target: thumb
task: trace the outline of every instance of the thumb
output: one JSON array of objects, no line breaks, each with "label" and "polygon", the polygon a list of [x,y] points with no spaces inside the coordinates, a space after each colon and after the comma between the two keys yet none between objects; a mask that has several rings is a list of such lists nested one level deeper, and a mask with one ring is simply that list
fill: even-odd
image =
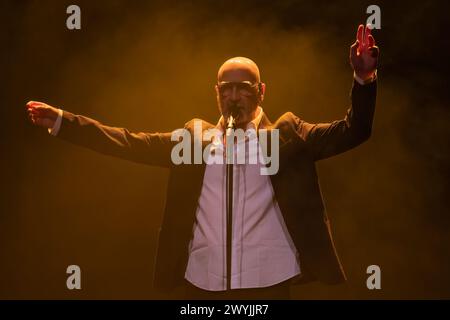
[{"label": "thumb", "polygon": [[357,54],[359,46],[359,41],[357,40],[350,48],[350,55],[352,58],[357,56]]},{"label": "thumb", "polygon": [[379,55],[379,48],[376,46],[374,46],[370,48],[369,51],[371,55],[373,58],[377,58]]}]

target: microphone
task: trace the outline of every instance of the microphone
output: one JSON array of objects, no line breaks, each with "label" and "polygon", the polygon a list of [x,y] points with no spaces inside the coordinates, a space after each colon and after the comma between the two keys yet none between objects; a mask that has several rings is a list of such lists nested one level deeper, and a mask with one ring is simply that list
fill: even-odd
[{"label": "microphone", "polygon": [[233,104],[230,108],[227,121],[227,131],[229,131],[229,129],[234,129],[235,127],[236,121],[235,121],[239,114],[239,106],[238,108],[237,104]]}]

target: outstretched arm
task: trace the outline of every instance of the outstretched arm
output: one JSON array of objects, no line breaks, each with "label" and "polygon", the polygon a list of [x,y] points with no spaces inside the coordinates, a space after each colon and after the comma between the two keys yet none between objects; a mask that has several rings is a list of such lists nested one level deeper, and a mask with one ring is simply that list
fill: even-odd
[{"label": "outstretched arm", "polygon": [[353,84],[351,96],[351,106],[348,110],[344,119],[328,123],[310,124],[297,118],[297,131],[300,136],[311,145],[316,160],[320,160],[346,151],[360,144],[368,139],[371,135],[372,125],[376,101],[376,70],[379,53],[379,49],[375,45],[375,41],[370,31],[370,28],[359,25],[357,32],[356,42],[350,47],[350,63],[354,71],[355,80]]},{"label": "outstretched arm", "polygon": [[[171,161],[170,157],[172,145],[170,133],[132,133],[128,129],[106,126],[97,121],[87,117],[73,114],[69,112],[61,110],[41,102],[30,101],[26,105],[30,121],[34,124],[48,129],[50,133],[70,142],[90,149],[105,154],[136,162],[166,167],[170,166]],[[62,121],[58,124],[58,118]]]}]

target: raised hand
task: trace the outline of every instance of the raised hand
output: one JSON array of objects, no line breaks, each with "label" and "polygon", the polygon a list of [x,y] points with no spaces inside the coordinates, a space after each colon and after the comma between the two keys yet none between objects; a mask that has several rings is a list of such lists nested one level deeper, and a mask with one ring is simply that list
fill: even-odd
[{"label": "raised hand", "polygon": [[53,127],[58,116],[58,109],[42,102],[31,101],[26,104],[29,120],[34,124],[46,128],[53,128]]},{"label": "raised hand", "polygon": [[379,53],[379,48],[375,44],[375,40],[371,33],[371,29],[367,26],[365,28],[362,24],[358,26],[356,39],[355,43],[350,47],[350,63],[356,74],[359,77],[363,80],[366,80],[374,76],[375,71],[376,71]]}]

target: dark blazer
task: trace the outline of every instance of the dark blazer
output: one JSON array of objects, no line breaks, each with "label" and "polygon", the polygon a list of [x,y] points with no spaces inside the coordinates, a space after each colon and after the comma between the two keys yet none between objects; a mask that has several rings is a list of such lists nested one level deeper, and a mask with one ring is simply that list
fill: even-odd
[{"label": "dark blazer", "polygon": [[[315,162],[346,151],[362,143],[370,137],[376,101],[376,82],[362,86],[354,80],[351,95],[351,106],[348,110],[344,119],[322,124],[309,124],[290,112],[283,114],[273,125],[264,114],[260,127],[270,130],[278,128],[280,137],[279,170],[277,174],[270,176],[276,197],[290,235],[299,253],[302,273],[293,283],[301,283],[316,280],[329,284],[336,284],[345,281],[346,277],[336,252],[330,230],[330,225],[323,202],[317,176]],[[165,210],[159,234],[153,281],[155,288],[164,291],[169,291],[182,284],[187,264],[189,242],[192,236],[192,229],[206,165],[186,164],[174,165],[171,160],[171,149],[177,142],[171,142],[171,133],[133,133],[126,129],[107,126],[89,118],[64,111],[62,123],[58,137],[75,144],[80,145],[105,154],[145,164],[167,167],[170,171]],[[193,133],[193,119],[183,126]],[[202,121],[203,130],[213,128],[212,124]]]}]

